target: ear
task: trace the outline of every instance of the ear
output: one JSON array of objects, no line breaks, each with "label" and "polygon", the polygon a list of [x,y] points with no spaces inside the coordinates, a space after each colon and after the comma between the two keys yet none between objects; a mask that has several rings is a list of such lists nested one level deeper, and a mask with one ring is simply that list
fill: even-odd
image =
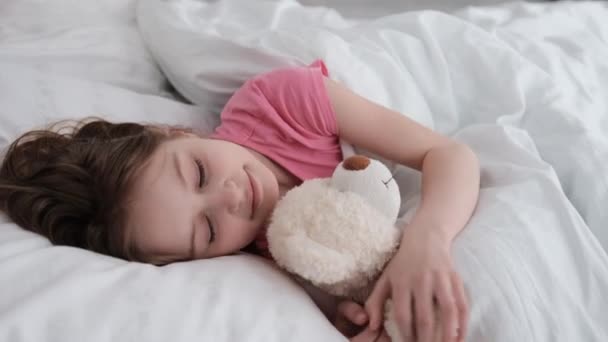
[{"label": "ear", "polygon": [[176,138],[187,137],[191,136],[194,137],[198,137],[191,128],[174,125],[175,126],[167,125],[152,125],[151,128],[170,138]]},{"label": "ear", "polygon": [[197,135],[193,133],[191,129],[185,127],[173,126],[169,126],[168,129],[168,135],[171,137],[198,137]]}]

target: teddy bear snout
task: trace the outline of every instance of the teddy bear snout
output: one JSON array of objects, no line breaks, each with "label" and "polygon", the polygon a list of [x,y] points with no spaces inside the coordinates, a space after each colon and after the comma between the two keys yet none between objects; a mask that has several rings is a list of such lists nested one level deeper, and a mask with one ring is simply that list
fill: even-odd
[{"label": "teddy bear snout", "polygon": [[370,159],[364,156],[360,155],[354,155],[344,160],[343,165],[344,169],[353,171],[362,170],[366,169],[369,164],[371,163]]}]

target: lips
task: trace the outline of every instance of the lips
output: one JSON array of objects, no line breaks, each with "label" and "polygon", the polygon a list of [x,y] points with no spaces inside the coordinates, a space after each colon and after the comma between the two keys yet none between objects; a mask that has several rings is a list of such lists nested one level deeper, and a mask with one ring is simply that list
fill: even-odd
[{"label": "lips", "polygon": [[251,211],[250,218],[253,218],[258,207],[259,207],[260,199],[260,189],[256,180],[250,173],[246,171],[247,176],[248,176],[250,187],[250,193]]}]

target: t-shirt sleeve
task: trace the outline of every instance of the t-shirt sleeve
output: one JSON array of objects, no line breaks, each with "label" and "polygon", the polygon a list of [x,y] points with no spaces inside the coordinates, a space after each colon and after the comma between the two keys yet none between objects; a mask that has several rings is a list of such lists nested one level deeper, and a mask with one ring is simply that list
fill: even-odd
[{"label": "t-shirt sleeve", "polygon": [[[240,139],[247,140],[257,129],[259,134],[282,134],[283,138],[314,141],[316,137],[337,137],[337,129],[336,118],[325,88],[323,77],[329,75],[323,61],[318,60],[309,66],[281,68],[257,76],[247,81],[231,98],[222,112],[222,123],[216,132],[218,134],[230,133],[230,136],[239,135]],[[222,130],[231,130],[223,133]]]}]

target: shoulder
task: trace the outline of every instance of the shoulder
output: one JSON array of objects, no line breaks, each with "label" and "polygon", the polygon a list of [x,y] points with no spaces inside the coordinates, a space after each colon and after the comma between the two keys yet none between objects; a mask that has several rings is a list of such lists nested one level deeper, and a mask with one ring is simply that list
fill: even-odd
[{"label": "shoulder", "polygon": [[266,91],[268,95],[280,94],[287,95],[305,95],[312,90],[316,90],[320,87],[324,88],[323,80],[324,76],[328,76],[328,72],[324,63],[319,59],[309,65],[303,66],[295,66],[281,67],[258,75],[250,79],[243,88],[246,90],[250,88],[257,88],[263,92]]},{"label": "shoulder", "polygon": [[436,147],[456,143],[450,138],[440,134],[414,120],[411,115],[399,112],[378,103],[372,101],[354,92],[345,86],[329,79],[324,79],[330,101],[335,112],[337,125],[340,138],[358,147],[389,160],[394,161],[421,171],[424,158],[429,151]]},{"label": "shoulder", "polygon": [[222,113],[222,123],[229,121],[248,121],[255,120],[258,124],[267,123],[274,127],[276,125],[286,125],[295,130],[306,130],[327,136],[335,134],[335,116],[323,81],[328,72],[323,62],[319,60],[307,66],[282,67],[258,75],[248,80],[233,96],[226,105]]}]

